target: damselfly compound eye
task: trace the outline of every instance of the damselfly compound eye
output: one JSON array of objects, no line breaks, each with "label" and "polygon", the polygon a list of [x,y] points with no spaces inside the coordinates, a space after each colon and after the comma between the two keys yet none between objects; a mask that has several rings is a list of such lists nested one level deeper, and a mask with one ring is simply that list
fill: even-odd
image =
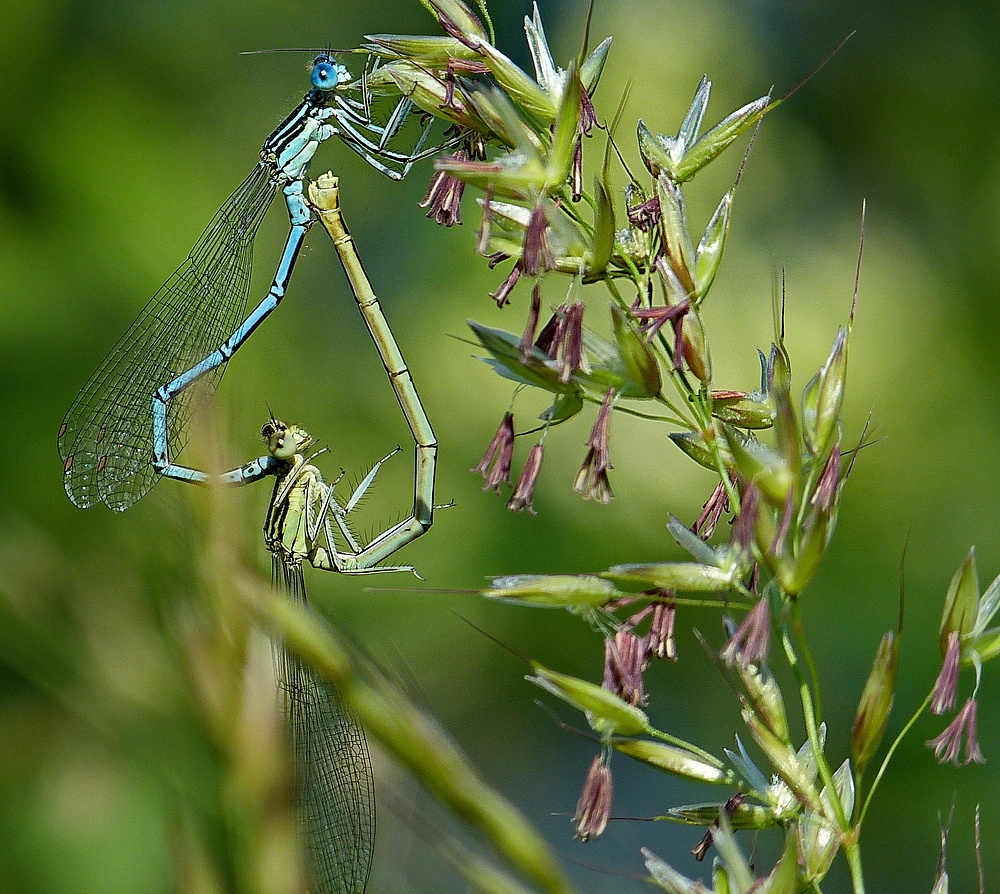
[{"label": "damselfly compound eye", "polygon": [[311,74],[311,82],[315,88],[332,90],[349,79],[350,75],[344,66],[332,60],[329,56],[322,54],[315,59]]},{"label": "damselfly compound eye", "polygon": [[[169,457],[182,448],[200,390],[190,386],[203,379],[211,394],[230,359],[277,306],[276,298],[284,294],[312,214],[305,199],[307,169],[318,147],[334,135],[375,169],[394,179],[402,179],[414,162],[440,150],[424,144],[433,116],[429,116],[411,152],[396,151],[390,143],[413,108],[409,97],[400,97],[386,124],[372,119],[365,91],[358,98],[337,96],[336,89],[351,82],[351,75],[332,52],[322,52],[311,61],[312,89],[263,142],[256,167],[221,208],[180,267],[166,280],[130,328],[130,337],[112,349],[69,408],[61,426],[58,441],[66,492],[74,503],[85,508],[100,502],[119,512],[143,497],[161,477],[205,483],[207,473],[174,464]],[[393,382],[406,381],[398,397],[414,432],[422,432],[419,445],[422,467],[416,477],[418,516],[392,531],[367,554],[360,547],[345,560],[352,572],[369,569],[428,528],[432,516],[433,438],[407,374],[383,356]],[[257,231],[280,185],[289,217],[287,236],[268,291],[245,315],[250,290],[249,261]],[[274,464],[254,465],[246,478],[237,469],[229,483],[246,483],[257,475],[274,473]],[[379,350],[392,342],[386,322],[374,324]],[[261,434],[269,444],[279,438],[279,423],[272,419]],[[296,454],[292,438],[284,438],[285,459]],[[338,252],[356,252],[355,246],[336,242]],[[324,211],[339,214],[337,202]],[[368,297],[358,300],[367,309]],[[332,187],[326,195],[340,195]]]}]

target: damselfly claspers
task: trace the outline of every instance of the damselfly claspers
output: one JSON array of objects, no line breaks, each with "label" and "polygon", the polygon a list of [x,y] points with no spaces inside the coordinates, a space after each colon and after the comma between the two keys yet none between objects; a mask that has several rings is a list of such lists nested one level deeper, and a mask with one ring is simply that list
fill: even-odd
[{"label": "damselfly claspers", "polygon": [[[390,455],[379,461],[342,505],[334,496],[336,481],[328,485],[313,462],[318,453],[308,454],[313,441],[303,429],[270,419],[261,430],[269,453],[213,479],[224,485],[242,486],[272,475],[276,478],[264,528],[265,540],[272,557],[272,579],[294,598],[305,601],[304,563],[335,572],[358,574],[385,571],[413,570],[411,566],[384,566],[378,564],[426,531],[432,524],[437,442],[407,367],[384,316],[341,214],[337,179],[326,173],[308,186],[311,206],[332,240],[414,440],[415,451],[413,514],[362,545],[352,532],[347,518]],[[374,831],[374,806],[371,768],[363,732],[343,706],[335,690],[279,645],[276,649],[279,685],[285,695],[298,778],[298,799],[312,888],[318,894],[361,894],[370,868]],[[198,484],[212,484],[213,477],[202,471],[176,465],[174,477]]]},{"label": "damselfly claspers", "polygon": [[[227,361],[283,299],[304,236],[314,220],[304,194],[304,179],[309,164],[320,144],[334,135],[378,170],[395,179],[403,177],[413,162],[440,149],[424,147],[431,121],[427,121],[410,152],[397,152],[388,148],[413,109],[408,99],[402,96],[383,125],[373,122],[364,80],[352,85],[347,69],[326,52],[315,57],[311,75],[312,89],[264,142],[258,164],[217,213],[184,262],[159,289],[70,406],[59,430],[58,444],[63,463],[65,488],[73,503],[85,508],[102,501],[114,510],[125,510],[148,491],[161,476],[177,477],[171,459],[185,445],[194,393],[215,392]],[[289,214],[289,231],[268,293],[247,316],[253,242],[267,208],[280,188]]]}]

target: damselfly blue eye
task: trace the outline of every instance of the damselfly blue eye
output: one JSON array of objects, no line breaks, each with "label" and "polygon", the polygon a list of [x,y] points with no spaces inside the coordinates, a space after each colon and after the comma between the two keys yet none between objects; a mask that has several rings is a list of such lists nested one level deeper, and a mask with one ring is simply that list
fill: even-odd
[{"label": "damselfly blue eye", "polygon": [[311,82],[315,88],[333,90],[350,77],[344,66],[331,60],[329,56],[324,54],[316,57],[311,74]]},{"label": "damselfly blue eye", "polygon": [[[211,393],[231,358],[278,305],[285,291],[313,213],[305,199],[307,168],[320,144],[334,136],[378,171],[401,180],[413,163],[463,139],[460,135],[435,148],[424,144],[434,117],[429,115],[411,151],[396,151],[392,142],[413,108],[408,96],[401,97],[386,121],[372,119],[364,83],[349,96],[338,95],[337,88],[350,84],[353,77],[330,50],[313,57],[310,91],[263,142],[255,168],[217,213],[186,259],[153,296],[123,339],[114,347],[69,408],[58,433],[66,494],[83,509],[100,501],[120,512],[145,495],[162,476],[204,484],[207,473],[175,464],[169,457],[184,444],[200,380]],[[412,431],[420,433],[416,505],[419,514],[375,539],[373,549],[359,547],[344,558],[352,573],[369,569],[430,526],[435,445],[415,392],[403,366],[397,370],[392,338],[379,317],[367,318],[383,358]],[[268,291],[247,315],[252,247],[260,224],[276,192],[282,195],[289,217],[287,236]],[[275,471],[275,466],[255,462],[221,477],[231,484],[242,484]],[[355,250],[350,239],[336,243],[338,253]],[[347,258],[347,268],[361,270],[360,260]],[[371,59],[365,68],[370,76],[375,67]]]}]

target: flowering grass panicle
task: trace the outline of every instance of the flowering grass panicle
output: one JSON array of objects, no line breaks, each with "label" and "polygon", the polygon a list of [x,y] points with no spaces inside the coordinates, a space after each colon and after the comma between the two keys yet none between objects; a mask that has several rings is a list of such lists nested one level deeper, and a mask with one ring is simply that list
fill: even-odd
[{"label": "flowering grass panicle", "polygon": [[[442,225],[460,224],[462,198],[474,192],[482,217],[476,249],[492,267],[512,262],[490,296],[506,314],[525,304],[525,322],[508,328],[469,323],[490,367],[513,386],[512,402],[537,399],[539,420],[518,433],[509,410],[476,470],[484,475],[484,490],[506,493],[516,438],[541,433],[506,501],[509,510],[534,512],[547,430],[593,413],[585,458],[571,485],[577,493],[603,504],[612,500],[611,415],[625,413],[664,429],[667,442],[713,476],[712,492],[695,521],[687,523],[668,515],[649,492],[617,494],[667,518],[666,528],[688,558],[618,564],[600,573],[508,576],[496,579],[483,594],[510,602],[562,607],[584,618],[604,640],[603,686],[537,667],[531,680],[582,712],[602,747],[587,776],[574,819],[579,838],[597,838],[610,820],[612,756],[618,751],[655,769],[723,789],[707,804],[672,807],[663,815],[710,828],[695,853],[717,852],[714,891],[816,891],[839,853],[844,855],[855,894],[865,891],[859,844],[866,812],[910,722],[885,746],[895,696],[901,626],[881,639],[848,736],[849,756],[836,755],[827,745],[819,678],[802,613],[835,531],[842,497],[866,435],[851,443],[842,418],[858,290],[824,360],[799,383],[785,341],[783,296],[774,309],[775,329],[769,348],[760,351],[759,382],[718,382],[704,309],[712,297],[749,151],[735,167],[731,188],[711,199],[709,220],[696,224],[687,209],[697,173],[722,159],[782,101],[765,92],[706,127],[712,83],[702,78],[684,115],[674,128],[605,112],[599,83],[612,46],[611,37],[558,65],[550,49],[537,4],[523,24],[534,70],[526,72],[498,47],[483,1],[473,11],[460,0],[422,0],[442,29],[439,36],[377,35],[368,48],[383,59],[368,83],[374,91],[397,91],[448,126],[457,149],[440,157],[423,207]],[[691,606],[725,617],[731,636],[714,647],[720,674],[737,694],[743,726],[733,749],[716,754],[657,727],[645,711],[652,657],[677,659],[675,626]],[[942,671],[915,715],[953,711],[963,666],[975,668],[977,690],[984,664],[1000,651],[1000,629],[988,626],[1000,605],[1000,583],[980,594],[971,553],[949,588],[941,630]],[[927,743],[941,761],[975,763],[984,759],[976,737],[978,703],[974,691],[945,730]],[[775,829],[783,834],[780,858],[761,878],[736,845],[739,831]],[[647,851],[646,867],[659,886],[671,892],[708,892]],[[794,740],[785,704],[801,707]],[[795,680],[794,698],[785,698],[780,680]],[[864,772],[881,755],[884,764],[870,779]]]}]

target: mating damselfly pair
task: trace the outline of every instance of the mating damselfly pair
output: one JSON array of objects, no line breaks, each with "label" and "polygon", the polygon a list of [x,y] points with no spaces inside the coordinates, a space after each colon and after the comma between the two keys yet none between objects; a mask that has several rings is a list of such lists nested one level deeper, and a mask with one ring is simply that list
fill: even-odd
[{"label": "mating damselfly pair", "polygon": [[[162,477],[201,482],[198,474],[171,461],[187,440],[195,383],[202,394],[215,392],[227,362],[283,299],[307,231],[315,220],[306,192],[307,168],[320,145],[334,135],[378,170],[398,180],[413,162],[438,150],[424,147],[430,121],[411,150],[403,153],[388,148],[413,108],[403,96],[384,125],[373,123],[364,82],[353,86],[346,68],[326,52],[315,58],[311,74],[312,89],[262,144],[259,163],[217,213],[183,263],[157,291],[72,404],[60,428],[58,442],[64,465],[64,484],[72,502],[85,508],[101,502],[116,510],[126,510]],[[289,229],[269,290],[262,300],[246,314],[253,243],[266,211],[280,188],[289,216]],[[374,320],[373,336],[380,340],[384,319]],[[356,256],[348,262],[338,247],[343,263],[362,268]]]},{"label": "mating damselfly pair", "polygon": [[[400,180],[414,162],[442,148],[426,146],[432,121],[421,123],[418,136],[406,152],[393,149],[393,141],[414,111],[407,97],[400,97],[383,123],[375,122],[364,78],[356,83],[335,56],[323,52],[313,60],[310,92],[264,141],[257,166],[222,206],[182,264],[156,292],[71,405],[57,435],[67,494],[84,509],[100,502],[122,512],[147,493],[161,476],[203,485],[212,483],[209,474],[173,461],[186,442],[195,400],[216,391],[226,364],[283,299],[307,231],[318,219],[330,236],[413,437],[415,448],[414,502],[410,516],[363,544],[352,532],[346,517],[373,479],[381,460],[342,505],[307,453],[312,440],[300,429],[271,419],[263,430],[269,453],[215,478],[218,483],[241,486],[271,475],[277,480],[264,527],[276,584],[304,601],[303,562],[331,571],[358,573],[409,568],[379,564],[429,528],[432,521],[437,443],[412,380],[341,216],[337,179],[328,174],[311,184],[305,174],[320,144],[335,136],[387,177]],[[279,685],[285,691],[300,784],[299,802],[310,865],[311,892],[361,892],[366,884],[372,855],[374,810],[371,770],[364,735],[330,688],[283,650],[279,650]],[[280,189],[287,209],[290,227],[267,295],[247,314],[253,242],[267,209]]]}]

